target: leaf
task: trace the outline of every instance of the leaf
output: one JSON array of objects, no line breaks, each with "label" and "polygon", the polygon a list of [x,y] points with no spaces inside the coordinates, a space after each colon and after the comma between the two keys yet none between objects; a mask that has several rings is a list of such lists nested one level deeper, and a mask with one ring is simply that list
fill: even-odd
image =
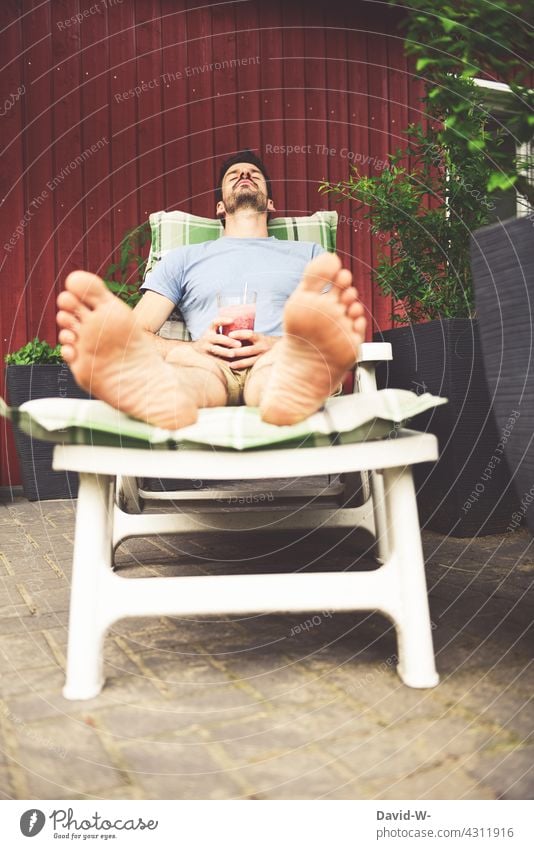
[{"label": "leaf", "polygon": [[436,63],[435,59],[428,57],[422,57],[417,60],[416,65],[416,72],[423,71],[428,65]]},{"label": "leaf", "polygon": [[470,79],[478,74],[482,73],[481,72],[480,68],[478,68],[471,66],[473,67],[468,67],[462,70],[460,77],[462,79]]},{"label": "leaf", "polygon": [[488,192],[499,190],[505,191],[513,187],[519,177],[516,175],[510,175],[499,172],[493,172],[488,180],[486,188]]},{"label": "leaf", "polygon": [[452,20],[448,18],[440,17],[439,19],[445,31],[448,33],[459,26],[457,22]]}]

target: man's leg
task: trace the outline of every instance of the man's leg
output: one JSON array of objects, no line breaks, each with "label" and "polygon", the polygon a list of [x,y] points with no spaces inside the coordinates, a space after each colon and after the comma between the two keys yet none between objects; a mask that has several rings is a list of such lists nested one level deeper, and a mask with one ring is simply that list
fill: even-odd
[{"label": "man's leg", "polygon": [[225,405],[227,398],[226,382],[222,371],[213,359],[193,351],[189,346],[177,346],[163,359],[132,317],[132,311],[111,293],[98,276],[85,272],[74,272],[67,278],[65,291],[58,297],[58,324],[61,328],[59,336],[63,356],[80,385],[96,397],[133,416],[161,427],[175,429],[196,422],[199,407]]},{"label": "man's leg", "polygon": [[[246,385],[244,396],[246,405],[259,406],[264,420],[274,424],[293,424],[316,412],[324,402],[337,388],[347,370],[355,364],[360,344],[364,340],[366,325],[363,307],[352,284],[352,274],[343,268],[337,255],[323,254],[307,265],[301,283],[288,300],[284,312],[284,337],[253,366]],[[333,283],[330,291],[324,294],[325,283]]]},{"label": "man's leg", "polygon": [[243,396],[245,405],[259,407],[265,389],[270,379],[272,368],[275,362],[275,353],[278,343],[274,347],[260,357],[251,369],[245,384]]},{"label": "man's leg", "polygon": [[[226,381],[216,361],[179,346],[170,355],[171,361],[163,360],[132,316],[131,309],[110,293],[100,278],[86,272],[75,272],[67,278],[66,289],[58,298],[58,320],[63,355],[79,384],[97,397],[132,416],[165,428],[178,428],[194,423],[200,406],[224,405],[228,398]],[[276,424],[291,424],[309,416],[319,408],[356,360],[359,345],[363,341],[366,321],[349,273],[334,254],[323,254],[307,266],[302,281],[287,302],[284,314],[285,335],[273,349],[271,365],[267,353],[252,370],[245,393],[246,404],[260,405],[263,420]],[[326,281],[332,284],[330,293],[322,294]]]},{"label": "man's leg", "polygon": [[189,344],[178,346],[167,353],[164,362],[180,368],[180,377],[182,381],[194,395],[198,408],[224,406],[228,403],[228,390],[224,369],[219,366],[215,358],[197,352]]}]

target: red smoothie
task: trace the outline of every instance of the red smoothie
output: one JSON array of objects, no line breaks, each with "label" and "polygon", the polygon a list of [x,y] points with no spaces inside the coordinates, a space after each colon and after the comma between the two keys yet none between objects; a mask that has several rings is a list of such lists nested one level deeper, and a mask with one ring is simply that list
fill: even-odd
[{"label": "red smoothie", "polygon": [[[256,313],[256,304],[240,304],[219,307],[219,316],[232,319],[232,324],[219,325],[218,332],[227,336],[231,331],[238,330],[254,330],[255,317]],[[243,346],[252,344],[246,340],[240,340]]]}]

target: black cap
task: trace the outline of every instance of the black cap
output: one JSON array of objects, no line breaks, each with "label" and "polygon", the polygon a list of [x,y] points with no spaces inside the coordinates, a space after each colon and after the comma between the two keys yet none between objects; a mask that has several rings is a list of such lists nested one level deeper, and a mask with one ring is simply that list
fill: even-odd
[{"label": "black cap", "polygon": [[251,164],[258,168],[262,173],[265,179],[267,187],[267,193],[268,199],[272,199],[272,188],[270,178],[266,169],[262,161],[250,150],[243,150],[228,158],[222,165],[219,174],[219,178],[215,192],[216,202],[222,201],[222,181],[227,171],[235,164],[244,162]]}]

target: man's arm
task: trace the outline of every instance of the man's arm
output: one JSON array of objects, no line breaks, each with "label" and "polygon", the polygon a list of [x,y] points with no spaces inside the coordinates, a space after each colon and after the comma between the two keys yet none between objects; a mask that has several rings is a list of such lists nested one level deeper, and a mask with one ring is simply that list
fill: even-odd
[{"label": "man's arm", "polygon": [[178,345],[189,344],[179,340],[164,339],[156,335],[175,308],[174,302],[162,295],[148,289],[133,310],[133,314],[135,319],[163,356]]},{"label": "man's arm", "polygon": [[[221,335],[216,331],[220,324],[232,324],[233,318],[219,317],[212,321],[202,336],[195,342],[165,339],[156,335],[175,308],[174,302],[159,293],[147,290],[132,312],[136,321],[155,345],[160,354],[164,357],[179,345],[192,345],[197,352],[212,356],[217,359],[223,359],[228,365],[239,370],[252,365],[278,341],[278,337],[269,337],[247,330],[232,331],[231,336]],[[244,350],[241,342],[246,340],[249,344]]]}]

